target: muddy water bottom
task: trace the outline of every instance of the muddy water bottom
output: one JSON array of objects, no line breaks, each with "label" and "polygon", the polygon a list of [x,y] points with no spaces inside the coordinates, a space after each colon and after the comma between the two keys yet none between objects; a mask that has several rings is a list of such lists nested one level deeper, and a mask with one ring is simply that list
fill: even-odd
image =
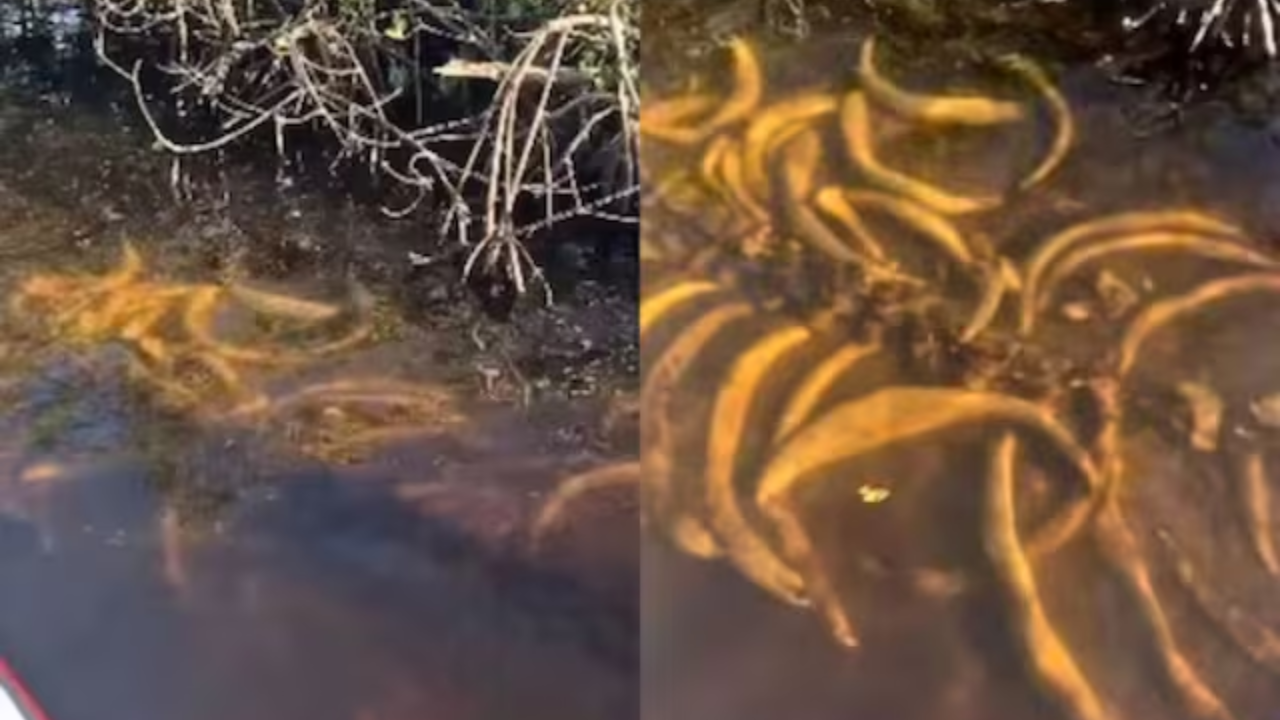
[{"label": "muddy water bottom", "polygon": [[605,461],[605,453],[563,439],[591,422],[591,413],[563,406],[521,410],[499,403],[461,403],[469,425],[445,424],[399,443],[372,448],[360,461],[343,464],[310,457],[260,427],[220,427],[151,413],[129,391],[113,352],[54,354],[27,377],[10,378],[0,434],[0,564],[5,574],[0,600],[0,652],[18,669],[54,718],[332,718],[336,720],[567,718],[623,718],[636,707],[636,546],[633,504],[628,497],[589,499],[551,545],[535,553],[528,542],[528,522],[547,491],[575,469]]},{"label": "muddy water bottom", "polygon": [[[310,469],[257,489],[216,532],[182,542],[182,582],[175,587],[166,559],[146,462],[119,455],[78,461],[41,499],[38,513],[0,515],[0,553],[5,575],[0,601],[0,645],[55,718],[327,718],[353,720],[437,717],[459,719],[624,717],[635,704],[634,671],[627,659],[635,624],[621,600],[611,606],[569,573],[501,558],[495,544],[475,536],[493,514],[511,511],[479,491],[456,491],[452,517],[433,519],[382,492],[367,476],[360,481]],[[479,518],[468,528],[457,521],[468,513]],[[615,573],[623,551],[614,547]]]}]

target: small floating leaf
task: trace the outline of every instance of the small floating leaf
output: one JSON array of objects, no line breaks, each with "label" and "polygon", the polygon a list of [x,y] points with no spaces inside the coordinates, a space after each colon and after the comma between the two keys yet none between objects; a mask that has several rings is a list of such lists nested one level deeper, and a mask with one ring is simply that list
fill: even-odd
[{"label": "small floating leaf", "polygon": [[384,31],[384,35],[391,40],[400,41],[407,40],[410,27],[408,17],[404,12],[396,12],[390,25]]},{"label": "small floating leaf", "polygon": [[891,496],[891,491],[886,487],[882,485],[868,483],[858,487],[858,495],[863,502],[869,504],[878,504],[887,500]]}]

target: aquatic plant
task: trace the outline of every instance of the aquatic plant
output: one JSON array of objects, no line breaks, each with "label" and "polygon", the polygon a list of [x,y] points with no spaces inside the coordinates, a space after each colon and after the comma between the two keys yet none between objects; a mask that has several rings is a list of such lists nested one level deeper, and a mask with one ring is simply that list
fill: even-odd
[{"label": "aquatic plant", "polygon": [[[839,644],[856,647],[860,636],[806,519],[821,485],[853,482],[864,503],[881,502],[893,486],[873,488],[857,464],[878,452],[950,439],[962,428],[988,459],[981,538],[991,572],[1007,604],[1006,617],[1030,678],[1072,720],[1114,719],[1116,713],[1041,597],[1036,572],[1048,556],[1087,539],[1135,610],[1167,692],[1193,717],[1225,719],[1234,715],[1176,633],[1123,498],[1132,479],[1122,453],[1134,374],[1152,337],[1203,310],[1244,297],[1268,297],[1280,292],[1278,259],[1254,247],[1236,224],[1192,208],[1138,209],[1071,224],[1015,257],[964,229],[966,219],[997,212],[1015,197],[1041,189],[1067,160],[1077,132],[1070,108],[1045,71],[1026,57],[1006,58],[995,66],[1022,82],[1042,105],[1053,129],[1041,158],[1008,188],[964,194],[890,167],[878,153],[881,112],[926,131],[960,123],[989,132],[1016,132],[1033,113],[1013,99],[923,94],[901,88],[876,67],[871,40],[862,46],[857,87],[802,88],[768,102],[762,66],[743,38],[729,46],[737,62],[736,85],[715,104],[706,93],[661,99],[646,107],[641,134],[698,156],[690,173],[654,177],[651,186],[664,193],[673,177],[697,187],[687,218],[737,216],[736,222],[708,232],[710,248],[667,241],[650,246],[642,306],[641,473],[621,475],[641,484],[644,525],[693,558],[727,562],[751,583],[786,605],[818,612]],[[968,308],[948,315],[930,339],[965,354],[1006,346],[1025,353],[1040,341],[1046,324],[1065,331],[1050,311],[1061,286],[1086,268],[1104,266],[1119,256],[1178,255],[1239,272],[1142,307],[1124,319],[1118,343],[1075,388],[1031,393],[1007,377],[963,384],[926,366],[883,370],[910,362],[867,328],[866,309],[885,290],[909,314],[935,307]],[[1203,585],[1194,567],[1168,538],[1182,583],[1248,657],[1270,668],[1280,668],[1278,642],[1262,622]],[[832,280],[831,306],[797,311],[760,293],[759,279],[793,253],[815,260]],[[1267,466],[1259,452],[1247,451],[1239,464],[1242,516],[1260,566],[1274,574]],[[1035,460],[1041,471],[1067,471],[1070,491],[1032,527],[1019,520],[1018,485],[1032,458],[1023,447],[1051,448],[1053,463]],[[896,262],[906,243],[865,222],[872,212],[893,220],[929,253],[924,271],[908,273]],[[934,268],[958,269],[978,296],[955,303]],[[1091,411],[1081,414],[1069,395],[1083,392]],[[845,156],[821,151],[830,138],[839,141]],[[586,492],[591,483],[572,482],[572,493]],[[960,574],[926,567],[921,574]]]}]

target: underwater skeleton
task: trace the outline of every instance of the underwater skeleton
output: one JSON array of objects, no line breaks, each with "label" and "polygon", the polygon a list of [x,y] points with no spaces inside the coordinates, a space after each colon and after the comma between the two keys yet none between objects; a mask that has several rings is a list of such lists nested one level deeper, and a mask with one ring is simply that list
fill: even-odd
[{"label": "underwater skeleton", "polygon": [[[801,491],[839,464],[888,445],[967,423],[1000,428],[990,442],[983,543],[996,579],[1010,603],[1009,617],[1032,679],[1072,720],[1106,720],[1116,713],[1097,692],[1041,604],[1033,561],[1077,538],[1089,538],[1139,610],[1166,685],[1192,717],[1225,720],[1234,716],[1185,654],[1168,619],[1118,498],[1127,480],[1121,452],[1122,391],[1147,339],[1180,319],[1233,297],[1280,291],[1276,259],[1249,248],[1239,227],[1195,210],[1129,211],[1080,223],[1045,239],[1022,264],[1000,257],[1002,282],[1017,308],[1016,334],[1030,338],[1061,283],[1082,270],[1114,256],[1137,253],[1178,253],[1243,267],[1247,274],[1215,281],[1183,295],[1155,302],[1130,320],[1109,374],[1093,391],[1104,426],[1088,444],[1080,441],[1056,408],[1000,394],[948,388],[888,385],[856,397],[841,397],[840,386],[881,348],[831,340],[829,322],[804,323],[758,311],[727,283],[705,278],[665,247],[648,247],[648,262],[684,269],[686,276],[644,294],[641,309],[642,349],[653,359],[645,364],[642,397],[642,464],[609,474],[614,486],[628,478],[643,485],[644,520],[692,557],[728,560],[747,578],[787,604],[818,609],[841,644],[856,645],[854,624],[841,607],[798,516]],[[754,199],[745,180],[756,159],[722,135],[735,124],[783,115],[800,120],[772,123],[776,133],[799,139],[800,153],[781,152],[785,189],[813,187],[813,121],[839,117],[850,157],[874,187],[825,189],[826,211],[855,236],[850,243],[805,237],[813,251],[859,265],[876,281],[901,282],[900,274],[875,264],[887,255],[832,197],[862,192],[863,204],[889,208],[954,259],[964,260],[966,249],[945,217],[999,207],[994,199],[961,197],[877,165],[866,128],[871,102],[932,122],[956,122],[956,106],[989,125],[1015,121],[1020,115],[1002,101],[922,96],[902,91],[874,71],[869,42],[862,49],[862,88],[846,95],[843,108],[814,94],[775,104],[787,112],[756,108],[763,93],[758,64],[744,40],[731,45],[741,76],[735,92],[702,125],[688,123],[717,106],[709,95],[683,96],[647,105],[642,133],[681,146],[703,145],[702,179],[721,203],[773,207]],[[1050,442],[1079,476],[1081,490],[1037,529],[1019,528],[1015,498],[1020,446],[1029,438]],[[730,361],[714,393],[701,469],[679,454],[673,434],[682,424],[670,401],[696,389],[680,385],[698,358],[762,325],[769,329]],[[1202,583],[1167,533],[1161,535],[1180,581],[1231,641],[1255,663],[1280,674],[1280,635]],[[1039,89],[1059,126],[1048,156],[1020,185],[1025,189],[1045,178],[1065,156],[1074,134],[1066,102],[1037,67],[1020,58],[1011,62]],[[758,416],[746,417],[765,395],[775,395],[762,467],[744,478],[736,456]],[[1253,507],[1269,502],[1264,466],[1256,458],[1245,464]],[[570,480],[548,505],[562,514],[568,498],[596,484]],[[1254,508],[1248,518],[1254,540],[1269,533],[1269,515]],[[816,213],[797,213],[794,191],[784,233],[817,217]],[[989,307],[977,313],[968,326],[986,331],[997,316]],[[652,334],[662,325],[675,326],[670,342],[653,348]],[[772,233],[778,232],[768,212],[748,212]],[[766,165],[784,141],[764,139]],[[1258,547],[1261,564],[1276,551]]]}]

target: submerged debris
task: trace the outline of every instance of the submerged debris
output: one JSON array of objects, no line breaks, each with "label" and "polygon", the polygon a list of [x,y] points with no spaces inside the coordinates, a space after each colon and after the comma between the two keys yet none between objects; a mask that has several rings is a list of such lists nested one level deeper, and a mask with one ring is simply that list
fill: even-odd
[{"label": "submerged debris", "polygon": [[1215,452],[1218,448],[1222,430],[1222,422],[1225,408],[1223,400],[1214,389],[1203,383],[1185,381],[1178,384],[1176,389],[1179,396],[1189,407],[1191,419],[1191,426],[1189,440],[1192,448],[1200,452]]},{"label": "submerged debris", "polygon": [[1260,397],[1250,403],[1250,411],[1255,421],[1263,427],[1271,430],[1280,429],[1280,392]]},{"label": "submerged debris", "polygon": [[1062,317],[1073,323],[1083,323],[1092,319],[1094,314],[1091,306],[1088,302],[1082,301],[1077,301],[1064,304],[1061,309]]},{"label": "submerged debris", "polygon": [[1126,315],[1141,302],[1141,298],[1138,292],[1130,285],[1121,279],[1114,273],[1108,270],[1104,270],[1098,274],[1095,284],[1095,289],[1107,317],[1113,320],[1118,319]]}]

